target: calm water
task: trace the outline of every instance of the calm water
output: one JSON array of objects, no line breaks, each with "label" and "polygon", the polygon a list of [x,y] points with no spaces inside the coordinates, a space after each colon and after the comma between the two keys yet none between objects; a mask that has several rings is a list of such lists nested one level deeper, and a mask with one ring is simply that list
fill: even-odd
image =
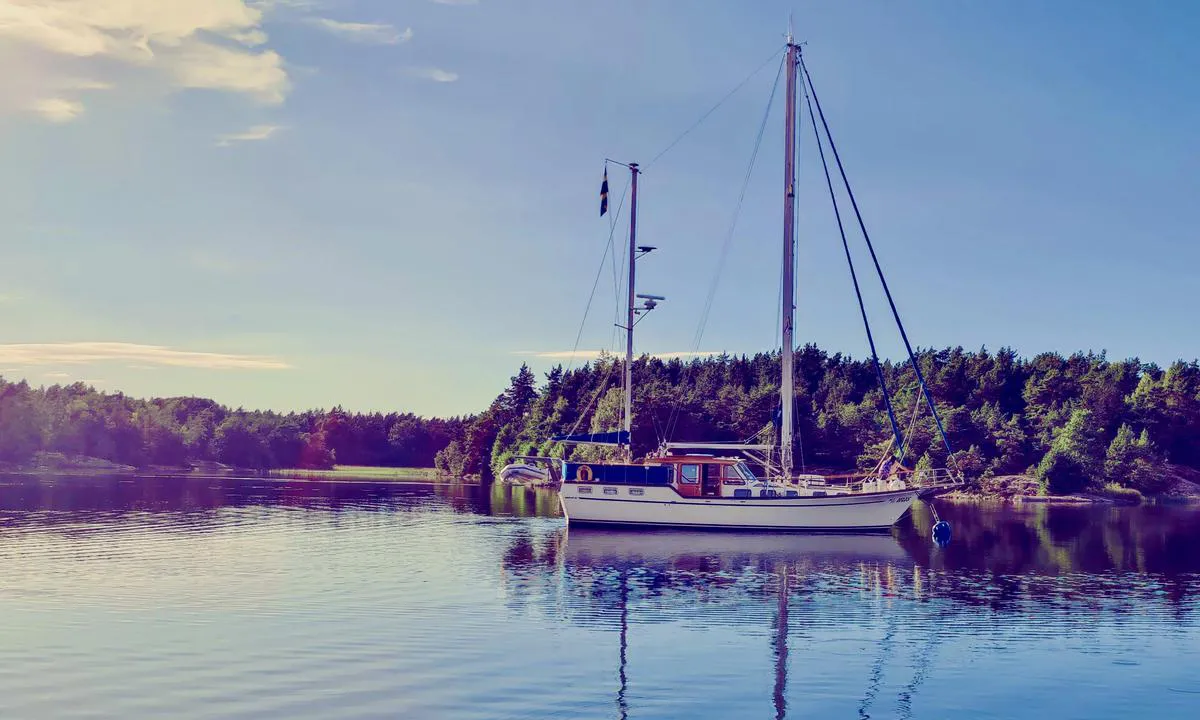
[{"label": "calm water", "polygon": [[552,496],[519,489],[174,479],[0,480],[0,717],[782,718],[947,717],[1200,718],[1200,512],[1182,508],[1038,508],[1022,511],[941,505],[957,536],[951,548],[937,551],[927,540],[929,518],[918,512],[891,536],[814,536],[566,531]]}]

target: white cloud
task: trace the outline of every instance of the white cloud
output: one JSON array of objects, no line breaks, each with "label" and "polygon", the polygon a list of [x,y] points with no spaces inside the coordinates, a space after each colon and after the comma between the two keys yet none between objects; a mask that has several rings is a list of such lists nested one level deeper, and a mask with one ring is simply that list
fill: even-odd
[{"label": "white cloud", "polygon": [[451,83],[459,80],[459,75],[455,72],[433,67],[425,68],[409,68],[405,71],[413,77],[430,80],[441,83]]},{"label": "white cloud", "polygon": [[[130,70],[164,80],[169,87],[200,88],[246,94],[264,103],[280,104],[290,88],[282,57],[263,46],[268,38],[261,28],[263,9],[244,0],[0,0],[0,63],[17,71],[0,73],[0,109],[30,110],[59,123],[80,115],[82,100],[64,90],[81,91],[109,89],[115,78]],[[49,113],[35,104],[46,99],[59,101]],[[76,79],[80,69],[103,78]],[[80,108],[71,114],[67,107]]]},{"label": "white cloud", "polygon": [[212,89],[246,93],[267,104],[281,104],[291,86],[280,55],[274,52],[250,53],[237,49],[202,43],[194,43],[179,52],[172,69],[175,80],[180,87]]},{"label": "white cloud", "polygon": [[290,365],[277,357],[189,351],[159,346],[117,342],[69,342],[34,344],[0,344],[0,362],[17,366],[58,365],[73,365],[109,361],[124,361],[148,365],[213,369],[237,369],[270,370],[288,369]]},{"label": "white cloud", "polygon": [[62,87],[72,90],[108,90],[113,88],[112,83],[87,79],[69,79],[63,82]]},{"label": "white cloud", "polygon": [[260,141],[268,139],[281,129],[281,126],[273,125],[255,125],[243,132],[226,134],[218,136],[216,144],[222,147],[228,146],[236,142]]},{"label": "white cloud", "polygon": [[280,8],[284,8],[296,10],[311,10],[321,8],[326,4],[327,0],[252,0],[251,5],[265,12],[270,12]]},{"label": "white cloud", "polygon": [[[568,359],[591,360],[597,359],[603,356],[616,357],[612,352],[604,350],[578,350],[576,351],[518,351],[513,354],[549,359]],[[700,357],[708,357],[720,355],[723,351],[668,351],[670,352],[649,353],[652,357],[663,359]]]},{"label": "white cloud", "polygon": [[30,106],[30,110],[52,122],[59,123],[69,122],[82,114],[84,108],[82,102],[59,97],[36,99]]},{"label": "white cloud", "polygon": [[403,43],[411,40],[414,34],[411,27],[401,31],[392,25],[384,23],[369,23],[345,22],[324,18],[311,18],[310,23],[344,39],[361,43],[394,45]]}]

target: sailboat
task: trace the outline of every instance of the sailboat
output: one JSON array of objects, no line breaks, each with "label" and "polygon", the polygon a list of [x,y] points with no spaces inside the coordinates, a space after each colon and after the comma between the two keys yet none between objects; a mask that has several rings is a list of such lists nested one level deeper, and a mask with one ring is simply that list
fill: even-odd
[{"label": "sailboat", "polygon": [[[781,420],[778,446],[744,443],[667,443],[652,456],[634,462],[631,452],[633,329],[639,315],[652,310],[663,297],[636,293],[636,261],[655,248],[637,244],[637,183],[641,171],[637,163],[619,163],[630,171],[630,197],[623,424],[622,430],[560,436],[553,439],[567,443],[617,445],[626,461],[614,463],[561,462],[560,505],[569,524],[585,524],[706,529],[826,531],[866,531],[890,529],[909,509],[912,502],[960,485],[962,476],[944,469],[911,471],[891,456],[885,456],[871,473],[839,476],[795,475],[793,462],[794,424],[794,280],[797,120],[797,86],[806,83],[809,115],[825,123],[818,99],[814,113],[815,90],[801,56],[801,47],[789,33],[785,56],[786,76],[783,242],[782,335],[780,396]],[[928,407],[933,414],[949,455],[949,444],[872,248],[871,252]],[[894,434],[894,448],[904,449],[904,440],[892,407],[864,308],[863,317]],[[745,459],[759,452],[763,458],[764,477],[757,476]],[[845,180],[845,174],[825,125],[826,136]],[[822,158],[832,197],[833,187],[822,146]],[[934,534],[937,539],[940,526],[948,541],[949,526],[939,522]]]}]

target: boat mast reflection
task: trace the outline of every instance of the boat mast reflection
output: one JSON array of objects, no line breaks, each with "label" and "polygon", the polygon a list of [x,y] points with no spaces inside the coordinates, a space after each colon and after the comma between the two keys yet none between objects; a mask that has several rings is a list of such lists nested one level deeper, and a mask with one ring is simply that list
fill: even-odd
[{"label": "boat mast reflection", "polygon": [[619,651],[619,688],[617,698],[617,704],[620,720],[627,720],[628,710],[626,699],[628,681],[627,674],[628,606],[628,577],[626,572],[622,570],[621,577]]},{"label": "boat mast reflection", "polygon": [[775,633],[773,641],[773,651],[775,663],[775,677],[773,699],[776,720],[782,720],[786,715],[786,696],[788,650],[787,646],[788,624],[789,583],[790,571],[789,564],[785,561],[781,564],[777,597],[777,610],[775,618]]},{"label": "boat mast reflection", "polygon": [[[630,573],[635,573],[653,594],[681,593],[689,601],[720,602],[723,587],[728,587],[739,597],[748,592],[760,596],[775,595],[771,640],[774,679],[771,698],[776,720],[787,716],[788,647],[790,599],[795,589],[804,590],[799,574],[812,569],[838,569],[851,576],[856,572],[870,587],[878,588],[895,582],[894,566],[911,560],[900,544],[889,535],[741,535],[704,532],[666,531],[652,533],[576,528],[564,533],[562,553],[568,581],[588,578],[602,586],[597,578],[610,572],[617,575],[618,657],[618,689],[616,701],[619,718],[628,718],[628,652]],[[750,567],[764,578],[758,587],[735,584],[730,579]]]}]

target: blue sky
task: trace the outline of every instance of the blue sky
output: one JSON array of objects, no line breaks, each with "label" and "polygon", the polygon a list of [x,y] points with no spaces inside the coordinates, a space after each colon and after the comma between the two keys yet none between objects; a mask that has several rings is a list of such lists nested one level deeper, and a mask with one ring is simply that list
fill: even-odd
[{"label": "blue sky", "polygon": [[[39,384],[79,380],[141,396],[195,394],[246,407],[410,410],[425,414],[467,413],[484,407],[524,360],[543,371],[572,346],[611,227],[595,208],[603,157],[648,162],[779,46],[790,14],[910,334],[920,346],[1013,347],[1023,354],[1091,349],[1163,363],[1200,354],[1193,318],[1200,256],[1200,133],[1198,10],[1185,3],[1069,2],[615,2],[603,3],[383,0],[0,0],[0,64],[13,69],[0,83],[0,372]],[[700,345],[693,341],[774,76],[772,63],[642,177],[640,238],[661,249],[640,265],[639,290],[669,297],[639,328],[638,351],[751,353],[777,344],[782,118],[776,103]],[[801,147],[798,339],[858,356],[867,350],[807,126]],[[587,352],[612,347],[613,283],[606,268],[579,346]],[[895,358],[900,349],[875,292],[868,293],[883,352]],[[612,169],[614,208],[626,180]]]}]

